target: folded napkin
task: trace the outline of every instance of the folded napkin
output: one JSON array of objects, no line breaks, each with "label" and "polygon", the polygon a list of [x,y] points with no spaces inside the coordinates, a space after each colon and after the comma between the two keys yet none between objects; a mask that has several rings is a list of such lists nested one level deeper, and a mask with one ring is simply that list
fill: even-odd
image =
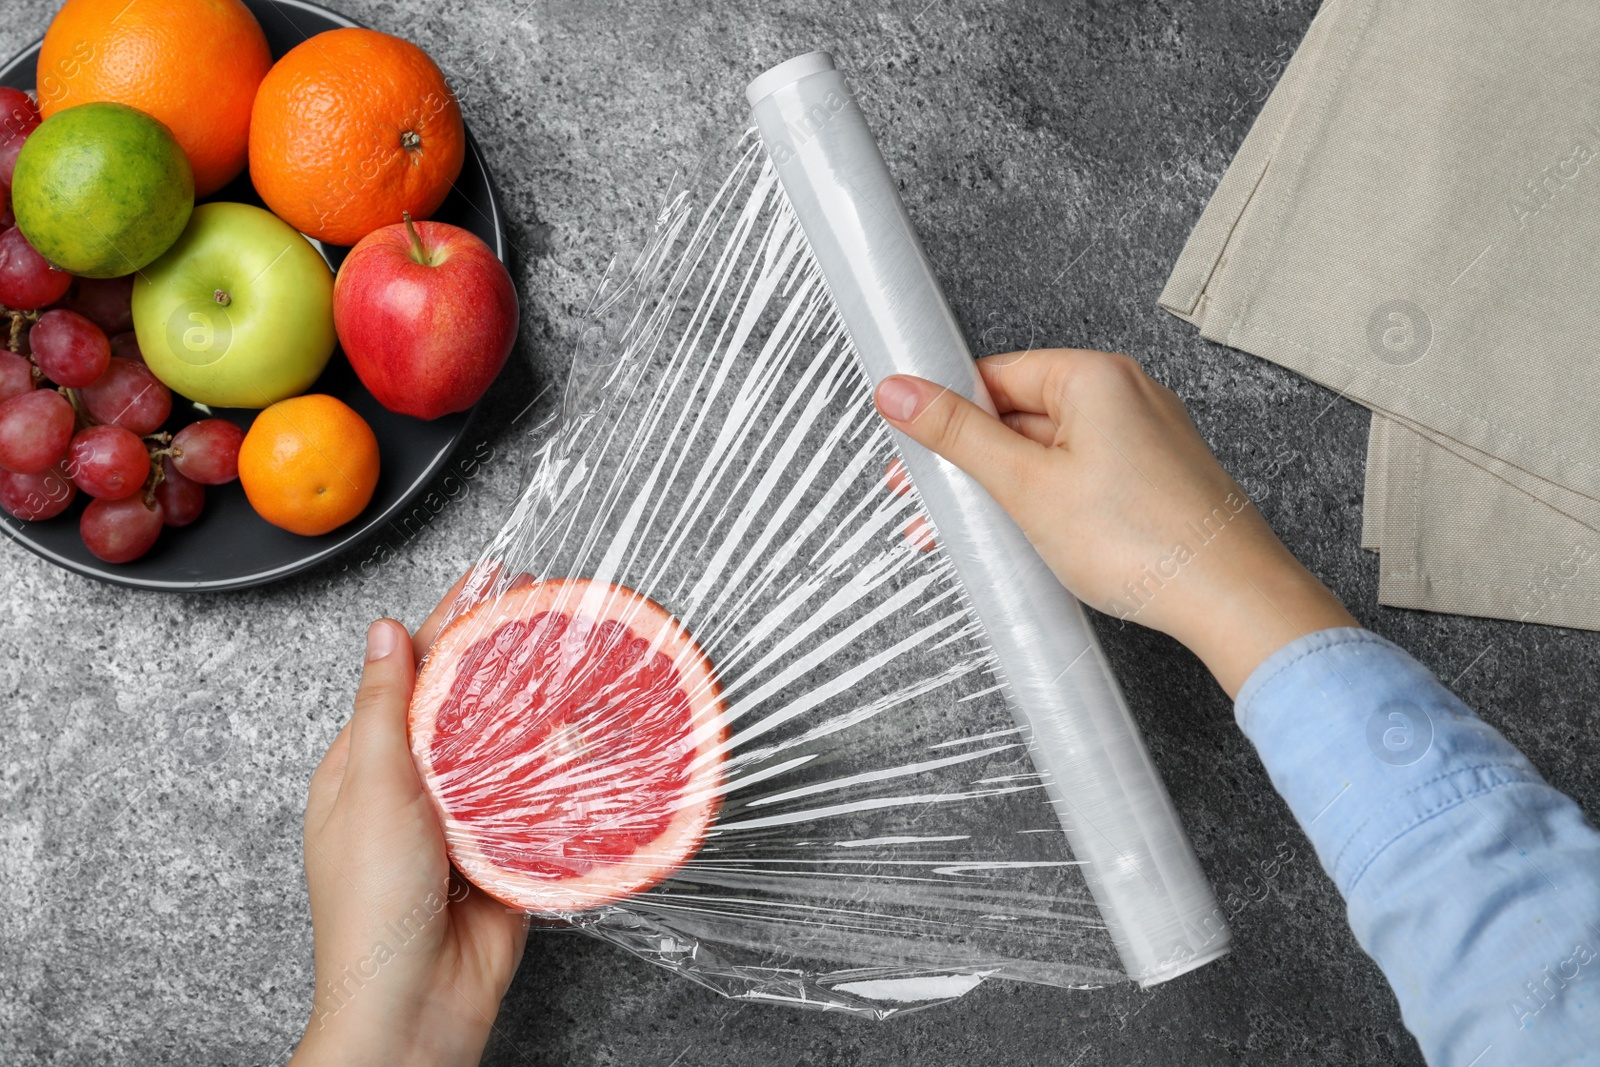
[{"label": "folded napkin", "polygon": [[1362,542],[1381,553],[1380,601],[1385,604],[1600,629],[1600,220],[1600,65],[1594,61],[1600,14],[1595,0],[1558,0],[1534,6],[1463,0],[1327,0],[1199,220],[1161,296],[1161,306],[1199,327],[1203,336],[1287,366],[1372,408]]}]

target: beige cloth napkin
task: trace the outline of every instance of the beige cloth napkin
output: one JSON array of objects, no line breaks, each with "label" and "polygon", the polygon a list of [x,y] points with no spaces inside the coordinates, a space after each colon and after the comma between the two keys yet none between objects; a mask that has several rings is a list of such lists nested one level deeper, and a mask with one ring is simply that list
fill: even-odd
[{"label": "beige cloth napkin", "polygon": [[1289,367],[1372,408],[1362,543],[1381,552],[1381,603],[1600,629],[1600,61],[1600,2],[1571,0],[1526,5],[1464,0],[1326,0],[1191,236],[1160,299],[1162,306],[1198,326],[1204,336]]}]

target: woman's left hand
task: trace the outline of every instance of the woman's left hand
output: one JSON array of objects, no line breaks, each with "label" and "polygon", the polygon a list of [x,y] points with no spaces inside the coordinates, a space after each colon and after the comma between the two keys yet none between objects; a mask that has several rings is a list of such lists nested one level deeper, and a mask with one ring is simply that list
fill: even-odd
[{"label": "woman's left hand", "polygon": [[418,660],[428,648],[460,586],[459,582],[413,637],[396,620],[377,620],[368,631],[365,667],[351,719],[334,740],[311,780],[304,824],[304,861],[313,923],[316,985],[312,1015],[292,1065],[339,1064],[478,1064],[503,997],[519,965],[527,933],[527,918],[472,887],[450,868],[440,821],[415,769],[408,744],[407,715]]}]

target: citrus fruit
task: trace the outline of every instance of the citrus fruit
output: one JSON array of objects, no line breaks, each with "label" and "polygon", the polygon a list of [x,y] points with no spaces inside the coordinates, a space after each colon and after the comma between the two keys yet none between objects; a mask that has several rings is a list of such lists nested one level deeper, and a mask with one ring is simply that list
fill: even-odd
[{"label": "citrus fruit", "polygon": [[239,479],[251,505],[264,520],[296,534],[315,537],[351,521],[365,509],[375,489],[379,471],[378,443],[371,429],[357,413],[336,398],[318,393],[283,400],[259,412],[240,446],[237,461]]},{"label": "citrus fruit", "polygon": [[41,111],[45,119],[86,102],[111,101],[138,108],[165,123],[185,151],[193,171],[196,195],[204,196],[219,189],[245,167],[251,107],[258,85],[271,66],[271,55],[261,28],[249,10],[238,0],[67,0],[48,28],[40,49],[37,77]]},{"label": "citrus fruit", "polygon": [[254,186],[272,211],[308,235],[336,245],[352,245],[377,227],[401,222],[403,213],[425,219],[439,207],[462,168],[466,138],[458,102],[437,66],[419,47],[398,38],[368,29],[346,28],[319,33],[288,52],[271,68],[256,97],[250,127],[250,170]]},{"label": "citrus fruit", "polygon": [[89,103],[51,116],[34,130],[19,153],[13,179],[12,204],[18,226],[33,247],[55,267],[81,277],[108,278],[133,273],[159,257],[181,235],[193,209],[194,185],[188,160],[167,126],[141,111],[119,103]]},{"label": "citrus fruit", "polygon": [[555,916],[591,909],[652,887],[682,867],[700,846],[717,808],[722,775],[724,705],[709,661],[685,629],[657,603],[624,586],[582,579],[543,580],[486,600],[452,622],[438,637],[419,672],[409,712],[412,758],[441,818],[452,862],[469,880],[504,903],[531,912]]}]

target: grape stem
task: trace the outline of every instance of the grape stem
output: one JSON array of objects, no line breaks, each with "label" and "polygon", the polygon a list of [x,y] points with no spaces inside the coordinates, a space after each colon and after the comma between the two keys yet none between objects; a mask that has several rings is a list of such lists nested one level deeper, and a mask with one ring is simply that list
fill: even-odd
[{"label": "grape stem", "polygon": [[147,508],[154,508],[156,501],[155,492],[165,479],[164,466],[152,455],[151,471],[143,495],[143,502]]},{"label": "grape stem", "polygon": [[165,480],[163,459],[169,457],[180,457],[183,453],[180,448],[171,447],[172,435],[162,430],[141,438],[148,445],[153,444],[158,446],[149,450],[151,471],[144,493],[144,499],[147,507],[155,507],[155,491]]},{"label": "grape stem", "polygon": [[[36,322],[40,315],[39,310],[18,310],[0,307],[0,312],[10,317],[9,333],[7,344],[9,351],[18,354],[22,354],[22,339],[26,331],[23,323]],[[36,365],[34,371],[37,381],[40,376]]]},{"label": "grape stem", "polygon": [[[95,421],[89,416],[84,407],[76,389],[65,387],[59,387],[58,391],[68,400],[74,411],[76,419],[75,433],[79,430],[95,425]],[[39,373],[36,366],[35,373]]]}]

